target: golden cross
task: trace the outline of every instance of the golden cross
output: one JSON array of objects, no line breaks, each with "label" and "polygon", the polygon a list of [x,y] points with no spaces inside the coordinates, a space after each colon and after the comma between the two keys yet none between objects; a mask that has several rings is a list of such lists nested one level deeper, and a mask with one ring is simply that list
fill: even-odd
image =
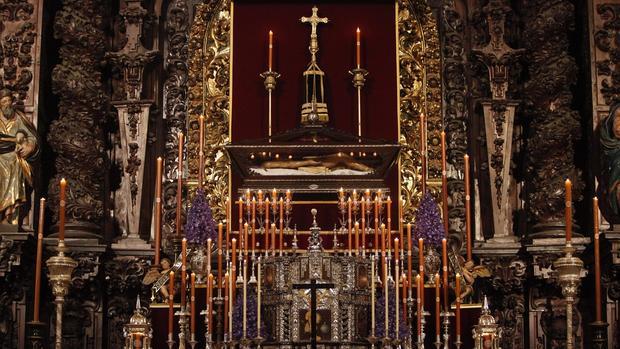
[{"label": "golden cross", "polygon": [[304,23],[310,23],[312,27],[311,36],[312,37],[316,37],[317,35],[316,29],[319,23],[328,23],[328,20],[329,21],[327,17],[322,18],[318,16],[318,9],[315,5],[312,9],[312,16],[310,17],[301,17],[301,22]]}]

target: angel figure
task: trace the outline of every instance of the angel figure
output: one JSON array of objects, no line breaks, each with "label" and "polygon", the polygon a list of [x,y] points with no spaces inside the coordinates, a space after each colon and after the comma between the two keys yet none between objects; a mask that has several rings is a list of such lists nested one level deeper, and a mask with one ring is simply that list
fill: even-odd
[{"label": "angel figure", "polygon": [[459,296],[458,294],[459,301],[462,302],[467,296],[472,295],[474,290],[473,286],[476,278],[481,277],[490,277],[491,275],[490,271],[486,267],[481,265],[475,266],[473,261],[469,260],[464,263],[461,268],[463,284],[464,285],[463,290]]},{"label": "angel figure", "polygon": [[[168,299],[169,294],[168,292],[168,288],[164,286],[169,277],[169,275],[171,268],[171,261],[167,258],[163,258],[160,262],[161,268],[161,272],[156,269],[150,269],[144,277],[142,283],[145,285],[149,285],[154,284],[153,287],[159,287],[159,291],[164,299]],[[161,285],[158,284],[161,283]]]}]

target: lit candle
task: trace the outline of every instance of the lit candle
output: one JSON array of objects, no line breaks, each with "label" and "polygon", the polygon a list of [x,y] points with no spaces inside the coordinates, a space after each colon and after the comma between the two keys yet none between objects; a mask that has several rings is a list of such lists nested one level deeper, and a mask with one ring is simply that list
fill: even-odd
[{"label": "lit candle", "polygon": [[352,202],[350,196],[348,199],[348,243],[349,255],[352,255],[352,248],[353,250],[352,241]]},{"label": "lit candle", "polygon": [[154,265],[158,266],[160,263],[161,235],[161,225],[162,203],[162,182],[163,160],[161,157],[158,157],[156,161],[156,180],[155,207],[154,228],[155,248]]},{"label": "lit candle", "polygon": [[205,119],[204,115],[200,115],[199,120],[199,157],[199,164],[198,183],[200,189],[203,185],[204,175],[204,123]]},{"label": "lit candle", "polygon": [[182,238],[182,257],[181,280],[181,305],[182,309],[185,309],[186,303],[186,275],[187,269],[186,265],[187,261],[187,242],[186,238]]},{"label": "lit candle", "polygon": [[422,306],[424,306],[424,300],[425,296],[424,291],[424,282],[425,284],[424,277],[424,242],[422,238],[419,238],[418,243],[419,241],[419,274],[421,278],[421,286],[422,288],[420,297]]},{"label": "lit candle", "polygon": [[241,239],[241,235],[243,231],[243,199],[244,198],[240,197],[238,202],[239,218],[238,223],[239,221],[238,235],[239,239]]},{"label": "lit candle", "polygon": [[411,227],[411,223],[407,223],[407,243],[408,247],[407,256],[408,276],[407,280],[409,281],[411,290],[413,282],[412,273],[412,245]]},{"label": "lit candle", "polygon": [[283,231],[284,231],[283,227],[284,217],[283,204],[283,200],[280,196],[279,203],[279,216],[280,230],[279,245],[280,255],[282,255],[283,251]]},{"label": "lit candle", "polygon": [[270,72],[272,71],[273,57],[273,33],[270,29],[269,34],[269,47],[268,64],[268,68]]},{"label": "lit candle", "polygon": [[193,336],[196,332],[195,330],[196,328],[196,319],[195,298],[195,280],[196,276],[194,272],[193,271],[190,275],[190,326],[191,332],[190,332]]},{"label": "lit candle", "polygon": [[449,312],[448,293],[449,289],[448,278],[448,270],[447,247],[447,241],[444,237],[442,240],[442,260],[443,282],[443,286],[444,306],[445,310]]},{"label": "lit candle", "polygon": [[365,249],[366,244],[366,227],[365,216],[366,200],[365,198],[361,198],[361,224],[362,244],[362,249],[366,250]]},{"label": "lit candle", "polygon": [[572,234],[572,192],[571,187],[572,189],[572,184],[570,180],[566,179],[565,183],[566,197],[565,203],[566,229],[566,242],[569,243],[571,242]]},{"label": "lit candle", "polygon": [[261,337],[261,258],[259,255],[258,259],[257,268],[257,337]]},{"label": "lit candle", "polygon": [[387,213],[387,224],[388,238],[388,242],[392,242],[392,238],[391,233],[392,231],[391,226],[392,228],[391,221],[391,204],[392,202],[390,196],[388,196],[386,201]]},{"label": "lit candle", "polygon": [[[270,202],[269,198],[266,198],[265,201],[265,213],[264,224],[265,232],[268,232],[267,228],[270,226],[269,223],[270,206]],[[264,238],[265,246],[263,247],[267,248],[268,246],[267,242],[268,242],[266,237]]]},{"label": "lit candle", "polygon": [[42,248],[43,236],[44,224],[45,202],[45,198],[40,198],[39,216],[39,220],[37,240],[36,264],[35,269],[35,279],[34,302],[34,311],[33,322],[39,322],[40,298],[41,277],[42,261]]},{"label": "lit candle", "polygon": [[375,226],[374,233],[374,244],[375,254],[379,247],[379,219],[378,214],[379,216],[378,202],[378,198],[379,197],[375,196],[374,209],[374,228]]},{"label": "lit candle", "polygon": [[381,249],[382,253],[381,254],[384,260],[386,254],[385,253],[385,225],[383,224],[381,224]]},{"label": "lit candle", "polygon": [[471,229],[471,221],[470,182],[469,156],[466,153],[464,156],[464,167],[465,197],[466,219],[466,235],[467,261],[471,261],[472,259]]},{"label": "lit candle", "polygon": [[595,270],[595,294],[596,316],[595,318],[596,322],[601,322],[602,318],[601,299],[601,277],[600,254],[599,227],[599,213],[598,200],[595,196],[593,199],[594,241],[594,248]]},{"label": "lit candle", "polygon": [[225,339],[229,329],[228,327],[229,323],[228,324],[229,308],[229,288],[230,276],[228,271],[227,271],[224,276],[224,311],[223,315],[224,329],[224,333]]},{"label": "lit candle", "polygon": [[361,64],[361,43],[360,39],[361,33],[359,27],[358,27],[356,31],[356,64],[358,69],[360,68]]},{"label": "lit candle", "polygon": [[244,252],[244,256],[247,257],[248,253],[248,224],[247,221],[244,225],[243,238],[241,242],[241,244],[243,247]]},{"label": "lit candle", "polygon": [[176,218],[175,222],[176,226],[176,235],[179,236],[181,235],[181,223],[182,201],[183,179],[183,158],[184,140],[184,136],[182,132],[178,132],[178,153],[177,176],[177,180],[176,203]]},{"label": "lit candle", "polygon": [[435,274],[435,297],[436,295],[435,304],[435,320],[436,338],[437,342],[439,342],[441,333],[440,318],[441,307],[440,298],[440,278],[439,273]]},{"label": "lit candle", "polygon": [[222,243],[223,225],[221,221],[218,225],[218,232],[217,247],[218,253],[217,251],[218,263],[218,271],[217,275],[218,279],[217,285],[222,288],[222,278],[223,258]]},{"label": "lit candle", "polygon": [[168,328],[169,338],[171,338],[173,332],[174,320],[174,278],[175,274],[174,271],[170,271],[169,275],[169,279],[168,288],[169,286],[168,295],[169,293],[168,299],[168,303],[169,307],[168,312]]},{"label": "lit candle", "polygon": [[263,201],[263,191],[259,189],[258,192],[258,201],[261,202]]},{"label": "lit candle", "polygon": [[356,221],[354,225],[355,233],[355,240],[356,252],[359,257],[360,254],[360,247],[359,228],[359,223],[357,222]]},{"label": "lit candle", "polygon": [[288,190],[286,192],[286,199],[290,201],[291,199],[291,192],[292,191]]},{"label": "lit candle", "polygon": [[[230,295],[231,308],[228,310],[232,311],[232,305],[234,301],[234,297],[236,289],[235,285],[236,279],[236,268],[237,262],[236,264],[237,259],[236,252],[236,245],[237,241],[234,237],[232,240],[231,266],[230,287],[231,297]],[[230,328],[231,332],[232,330],[232,325]]]},{"label": "lit candle", "polygon": [[59,213],[59,235],[58,239],[64,241],[65,235],[65,221],[66,199],[66,188],[67,182],[63,177],[60,181],[60,187],[59,202],[60,206]]},{"label": "lit candle", "polygon": [[226,200],[226,229],[225,244],[223,243],[224,246],[227,252],[230,247],[230,243],[232,224],[232,209],[231,204],[232,206],[231,198],[227,197]]},{"label": "lit candle", "polygon": [[213,287],[214,277],[212,273],[209,273],[208,277],[207,288],[208,299],[207,300],[207,314],[206,314],[208,318],[208,332],[211,336],[213,333]]},{"label": "lit candle", "polygon": [[[252,203],[252,208],[251,206],[252,212],[252,234],[251,249],[253,255],[255,253],[254,252],[256,244],[256,219],[255,215],[256,205],[256,201],[254,197],[253,196]],[[261,193],[261,191],[259,191],[259,196]],[[247,255],[247,250],[246,253]]]},{"label": "lit candle", "polygon": [[399,256],[399,238],[395,238],[394,240],[395,260],[396,265],[398,268]]},{"label": "lit candle", "polygon": [[[421,164],[421,190],[423,196],[426,192],[426,146],[425,123],[425,118],[424,113],[420,113],[420,142]],[[424,282],[424,280],[421,281]]]},{"label": "lit candle", "polygon": [[272,240],[271,244],[272,243],[271,249],[274,256],[275,256],[276,252],[276,242],[275,244],[276,236],[276,227],[275,223],[272,223],[271,226]]},{"label": "lit candle", "polygon": [[460,340],[461,328],[461,316],[460,312],[461,308],[460,289],[460,282],[461,277],[459,273],[457,273],[456,276],[456,285],[455,289],[456,295],[456,332],[457,340]]},{"label": "lit candle", "polygon": [[444,229],[446,236],[449,231],[448,200],[447,177],[447,167],[446,144],[446,135],[443,130],[441,133],[441,141],[442,163],[442,205]]}]

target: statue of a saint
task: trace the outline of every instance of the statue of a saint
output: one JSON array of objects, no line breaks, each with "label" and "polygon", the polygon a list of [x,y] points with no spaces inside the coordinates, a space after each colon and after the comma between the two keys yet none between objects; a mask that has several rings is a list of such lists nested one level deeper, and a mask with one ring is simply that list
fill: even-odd
[{"label": "statue of a saint", "polygon": [[604,173],[607,184],[607,199],[609,207],[614,215],[620,216],[620,104],[617,104],[612,107],[608,116],[600,122],[600,140],[602,153],[604,154]]},{"label": "statue of a saint", "polygon": [[38,142],[36,130],[31,121],[21,112],[15,109],[13,105],[14,99],[10,90],[2,89],[0,93],[0,224],[6,224],[17,225],[19,218],[19,207],[27,201],[26,184],[32,185],[31,163],[38,154]]}]

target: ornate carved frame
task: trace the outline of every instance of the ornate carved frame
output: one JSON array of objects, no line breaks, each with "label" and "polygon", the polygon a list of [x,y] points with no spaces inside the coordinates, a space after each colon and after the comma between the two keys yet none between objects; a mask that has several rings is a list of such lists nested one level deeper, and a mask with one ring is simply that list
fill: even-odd
[{"label": "ornate carved frame", "polygon": [[[441,188],[441,154],[440,133],[443,127],[441,107],[441,71],[440,46],[437,21],[425,0],[398,0],[396,8],[397,14],[398,65],[399,79],[399,142],[403,147],[399,161],[399,171],[400,195],[405,201],[403,216],[405,220],[412,221],[414,208],[422,195],[420,190],[421,170],[419,131],[419,115],[423,112],[426,116],[428,164],[428,186],[435,195],[439,195]],[[231,139],[229,124],[231,113],[231,61],[233,57],[230,43],[234,10],[229,0],[213,0],[196,5],[189,41],[189,105],[187,127],[189,136],[187,147],[190,179],[198,178],[198,161],[199,117],[204,114],[206,119],[205,150],[205,189],[209,195],[215,219],[223,219],[225,215],[225,200],[229,193],[230,179],[229,175],[228,158],[223,148]],[[196,182],[189,181],[189,186],[197,186]]]}]

